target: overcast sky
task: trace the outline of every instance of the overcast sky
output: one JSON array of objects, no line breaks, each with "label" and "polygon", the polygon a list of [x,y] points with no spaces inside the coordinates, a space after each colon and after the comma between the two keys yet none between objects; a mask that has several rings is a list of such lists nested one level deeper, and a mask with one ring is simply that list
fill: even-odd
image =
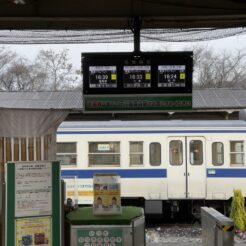
[{"label": "overcast sky", "polygon": [[[81,65],[81,53],[86,52],[108,52],[133,51],[133,44],[62,44],[58,45],[6,45],[19,54],[29,59],[32,59],[36,56],[40,49],[53,49],[58,52],[64,48],[69,49],[69,56],[71,61],[76,69],[79,69]],[[172,43],[168,42],[148,43],[141,43],[141,51],[150,51],[165,50],[168,46],[168,50],[176,51],[183,50],[184,47],[197,45],[201,45],[208,46],[216,50],[227,50],[232,52],[237,49],[246,49],[246,35],[232,36],[234,37],[220,39],[212,41],[196,42],[186,42]]]}]

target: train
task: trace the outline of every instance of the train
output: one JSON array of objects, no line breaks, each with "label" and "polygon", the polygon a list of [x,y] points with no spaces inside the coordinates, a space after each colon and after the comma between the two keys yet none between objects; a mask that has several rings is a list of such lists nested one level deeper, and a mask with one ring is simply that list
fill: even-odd
[{"label": "train", "polygon": [[205,205],[215,207],[228,214],[234,189],[241,189],[245,198],[246,194],[246,168],[245,164],[246,142],[246,121],[244,116],[239,120],[174,120],[152,121],[99,121],[95,122],[85,121],[63,122],[57,130],[57,159],[61,161],[62,167],[61,175],[66,183],[66,195],[76,200],[78,204],[92,204],[93,186],[93,175],[100,173],[111,173],[118,174],[121,179],[121,191],[122,201],[134,201],[140,203],[144,208],[146,213],[153,214],[161,214],[175,216],[175,214],[190,214],[195,217],[199,215],[200,207]]}]

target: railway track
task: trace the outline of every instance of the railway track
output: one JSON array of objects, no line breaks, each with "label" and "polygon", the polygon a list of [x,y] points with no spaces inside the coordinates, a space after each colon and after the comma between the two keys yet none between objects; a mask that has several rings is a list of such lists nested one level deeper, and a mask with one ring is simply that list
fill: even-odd
[{"label": "railway track", "polygon": [[[149,223],[147,220],[145,234],[146,232],[146,245],[149,246],[162,246],[160,245],[167,246],[202,246],[202,230],[201,225],[197,222],[193,224],[189,223],[179,224],[172,223],[172,224],[161,223],[159,222],[153,223]],[[235,236],[234,239],[235,246],[242,246],[246,245],[246,241],[243,240]]]},{"label": "railway track", "polygon": [[146,241],[147,245],[152,243],[157,244],[178,243],[197,244],[199,245],[202,241],[202,232],[201,225],[197,223],[193,224],[155,224],[157,225],[151,224],[152,225],[147,224],[146,227]]}]

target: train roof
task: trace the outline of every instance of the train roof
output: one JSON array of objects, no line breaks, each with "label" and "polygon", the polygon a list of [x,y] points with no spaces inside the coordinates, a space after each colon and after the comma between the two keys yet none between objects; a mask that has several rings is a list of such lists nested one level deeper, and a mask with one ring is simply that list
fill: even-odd
[{"label": "train roof", "polygon": [[240,120],[192,120],[194,121],[188,120],[181,120],[159,121],[120,121],[117,120],[113,121],[71,121],[63,122],[59,127],[59,129],[98,129],[133,128],[234,128],[246,128],[246,121]]}]

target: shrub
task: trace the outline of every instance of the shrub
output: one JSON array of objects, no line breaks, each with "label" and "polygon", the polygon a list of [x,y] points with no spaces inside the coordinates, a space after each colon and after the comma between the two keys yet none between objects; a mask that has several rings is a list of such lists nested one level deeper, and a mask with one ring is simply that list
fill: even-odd
[{"label": "shrub", "polygon": [[232,218],[234,222],[236,228],[242,231],[246,230],[245,229],[246,223],[246,213],[244,207],[244,202],[245,204],[244,198],[240,189],[234,189],[234,195],[232,200],[231,209],[230,218]]}]

